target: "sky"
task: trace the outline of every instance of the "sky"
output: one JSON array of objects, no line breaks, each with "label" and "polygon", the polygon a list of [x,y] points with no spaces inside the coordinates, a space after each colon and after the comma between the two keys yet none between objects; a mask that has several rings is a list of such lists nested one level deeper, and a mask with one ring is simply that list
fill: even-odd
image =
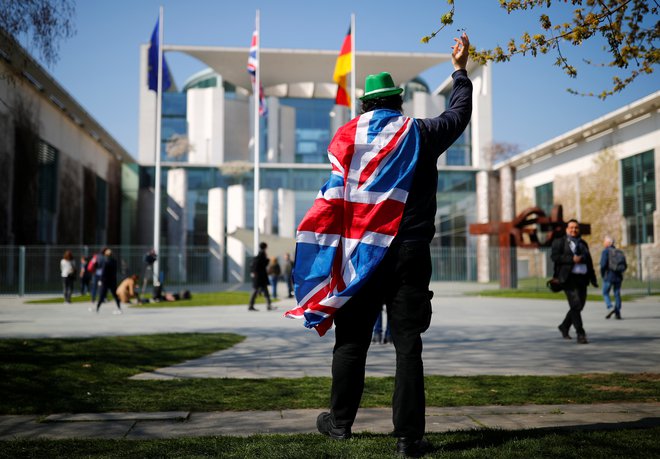
[{"label": "sky", "polygon": [[[148,42],[157,19],[160,5],[164,7],[164,43],[182,45],[248,47],[254,27],[256,9],[261,11],[261,47],[339,50],[353,13],[356,17],[356,46],[357,50],[426,53],[448,53],[459,28],[464,29],[477,49],[505,46],[509,39],[538,29],[538,13],[532,11],[507,14],[496,0],[456,0],[455,24],[445,28],[426,45],[420,39],[438,29],[441,16],[450,9],[445,0],[417,0],[413,2],[353,0],[316,1],[312,0],[229,1],[225,0],[116,0],[109,2],[94,0],[77,0],[75,18],[76,35],[59,43],[59,61],[50,66],[42,64],[65,89],[133,156],[137,158],[139,93],[139,47]],[[578,79],[571,79],[553,64],[556,54],[534,58],[517,56],[507,63],[493,65],[493,141],[519,146],[520,151],[531,148],[652,93],[660,88],[659,73],[640,78],[622,92],[603,101],[597,98],[571,95],[566,88],[597,92],[610,87],[612,73],[607,69],[579,65],[584,57],[599,61],[603,42],[562,51],[578,65]],[[187,78],[205,66],[185,54],[168,52],[166,58],[177,85],[181,87]],[[421,75],[433,90],[451,74],[451,64],[444,64]],[[557,13],[566,15],[566,7],[560,5]],[[23,42],[30,51],[30,45],[23,37]]]}]

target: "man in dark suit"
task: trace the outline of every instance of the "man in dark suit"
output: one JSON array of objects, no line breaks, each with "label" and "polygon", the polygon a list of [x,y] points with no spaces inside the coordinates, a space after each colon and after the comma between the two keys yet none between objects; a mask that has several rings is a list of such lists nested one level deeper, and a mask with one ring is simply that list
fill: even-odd
[{"label": "man in dark suit", "polygon": [[580,236],[580,228],[577,220],[572,219],[567,222],[566,234],[562,237],[553,241],[551,257],[555,265],[555,274],[562,286],[568,301],[569,309],[564,320],[558,327],[564,339],[571,339],[569,331],[572,324],[575,328],[579,345],[588,343],[582,321],[581,312],[586,303],[587,287],[590,282],[594,287],[598,286],[588,245]]}]

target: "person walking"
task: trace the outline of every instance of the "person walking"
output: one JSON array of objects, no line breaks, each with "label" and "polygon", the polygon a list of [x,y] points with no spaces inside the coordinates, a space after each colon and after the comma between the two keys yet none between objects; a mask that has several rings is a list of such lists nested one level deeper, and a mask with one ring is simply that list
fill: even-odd
[{"label": "person walking", "polygon": [[96,308],[96,312],[99,312],[101,305],[104,301],[109,291],[114,298],[118,309],[112,313],[117,314],[122,314],[121,304],[116,292],[117,288],[117,277],[118,265],[116,259],[112,256],[112,252],[109,248],[104,251],[104,256],[100,268],[101,272],[100,277],[100,292]]},{"label": "person walking", "polygon": [[[390,322],[389,317],[387,320],[386,325],[387,326],[383,327],[384,322],[383,319],[383,312],[382,310],[377,314],[376,320],[373,331],[372,340],[371,342],[374,344],[386,344],[392,342]],[[387,316],[387,312],[385,310],[385,316]]]},{"label": "person walking", "polygon": [[251,267],[251,275],[253,287],[253,291],[249,302],[248,311],[258,311],[254,306],[256,298],[259,293],[263,293],[267,302],[267,309],[272,310],[273,309],[268,289],[268,276],[267,272],[268,258],[266,254],[267,245],[264,241],[259,244],[259,252],[253,259]]},{"label": "person walking", "polygon": [[554,270],[567,298],[569,309],[564,320],[558,327],[564,339],[571,339],[569,332],[571,325],[575,328],[578,344],[587,344],[588,342],[584,328],[581,313],[586,303],[588,283],[591,283],[594,287],[598,286],[588,245],[580,236],[579,221],[572,219],[567,222],[565,235],[554,240],[552,244],[551,258],[555,265]]},{"label": "person walking", "polygon": [[438,177],[437,158],[458,139],[469,123],[472,110],[472,84],[467,74],[469,39],[464,33],[452,47],[453,89],[445,111],[435,118],[413,119],[402,115],[402,91],[387,72],[367,76],[362,101],[362,114],[338,129],[328,148],[333,173],[298,228],[294,276],[297,299],[302,303],[285,314],[289,317],[304,318],[306,327],[315,329],[322,336],[335,323],[330,410],[319,414],[316,425],[320,433],[339,440],[349,439],[364,388],[366,357],[377,315],[385,303],[391,323],[392,338],[396,353],[395,387],[392,402],[394,434],[397,439],[396,452],[417,457],[433,448],[425,439],[425,395],[421,334],[430,326],[432,293],[429,289],[431,274],[430,243],[435,233],[436,198]]},{"label": "person walking", "polygon": [[87,266],[88,262],[86,256],[80,256],[80,269],[79,273],[80,283],[80,295],[82,296],[89,292],[90,292],[91,273],[87,270]]},{"label": "person walking", "polygon": [[287,286],[287,298],[292,298],[294,293],[293,279],[292,275],[293,265],[290,254],[286,253],[284,257],[283,268],[282,266],[283,272],[283,277],[286,282]]},{"label": "person walking", "polygon": [[76,276],[75,262],[71,250],[66,250],[63,255],[63,257],[60,261],[60,268],[63,287],[63,295],[65,303],[71,303],[71,297],[72,297],[74,281]]},{"label": "person walking", "polygon": [[272,294],[272,298],[275,299],[277,298],[277,285],[282,272],[277,257],[272,257],[267,267],[267,273],[269,280],[271,288]]},{"label": "person walking", "polygon": [[[627,264],[625,254],[621,250],[616,248],[614,244],[614,239],[607,235],[603,241],[604,250],[601,252],[600,265],[600,272],[603,283],[602,292],[607,309],[611,311],[606,315],[606,319],[610,319],[614,313],[617,320],[622,319],[621,314],[621,308],[622,304],[621,297],[621,288],[623,280],[623,274],[627,268]],[[615,302],[613,307],[610,297],[610,290],[613,290]]]},{"label": "person walking", "polygon": [[92,304],[96,304],[97,293],[98,293],[101,280],[102,268],[103,263],[104,259],[104,254],[107,249],[108,248],[104,247],[99,252],[94,254],[88,263],[87,268],[88,271],[91,275],[91,300]]}]

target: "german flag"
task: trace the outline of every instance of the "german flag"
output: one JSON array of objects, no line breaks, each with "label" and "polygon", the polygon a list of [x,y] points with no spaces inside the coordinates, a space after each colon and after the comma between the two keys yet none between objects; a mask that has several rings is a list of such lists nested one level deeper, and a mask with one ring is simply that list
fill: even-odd
[{"label": "german flag", "polygon": [[336,63],[334,71],[333,79],[338,85],[337,96],[336,94],[335,104],[350,107],[351,101],[347,89],[347,84],[346,82],[347,76],[352,70],[351,66],[352,56],[352,50],[351,29],[349,25],[348,32],[345,37],[338,57]]}]

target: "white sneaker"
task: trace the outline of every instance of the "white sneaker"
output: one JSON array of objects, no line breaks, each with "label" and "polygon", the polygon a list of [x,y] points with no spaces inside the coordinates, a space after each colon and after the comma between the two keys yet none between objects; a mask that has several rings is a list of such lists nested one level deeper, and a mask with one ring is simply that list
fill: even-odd
[{"label": "white sneaker", "polygon": [[117,310],[113,311],[114,316],[115,315],[119,315],[123,313],[123,311],[121,310]]}]

